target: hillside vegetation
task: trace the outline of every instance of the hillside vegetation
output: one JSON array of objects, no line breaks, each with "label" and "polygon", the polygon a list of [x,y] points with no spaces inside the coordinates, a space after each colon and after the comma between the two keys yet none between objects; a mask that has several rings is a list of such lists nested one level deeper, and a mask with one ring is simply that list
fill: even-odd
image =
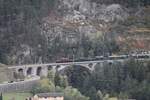
[{"label": "hillside vegetation", "polygon": [[7,64],[17,64],[34,63],[49,62],[53,62],[61,57],[73,58],[75,54],[75,58],[86,57],[91,57],[101,55],[112,54],[125,53],[139,49],[142,50],[150,50],[149,41],[150,19],[150,13],[149,0],[133,0],[135,1],[127,0],[69,0],[47,0],[43,1],[39,0],[17,0],[0,0],[0,50],[0,62]]},{"label": "hillside vegetation", "polygon": [[[97,56],[103,56],[123,54],[129,54],[136,51],[150,51],[150,0],[0,0],[0,63],[2,63],[0,70],[0,81],[9,81],[7,75],[8,68],[2,64],[8,65],[15,65],[54,62],[62,58],[66,58],[78,60],[82,58],[91,58]],[[37,86],[33,87],[31,93],[33,94],[43,92],[52,92],[56,91],[64,93],[65,100],[107,100],[111,97],[123,99],[149,100],[150,96],[150,62],[140,62],[136,60],[129,59],[129,61],[123,63],[109,63],[102,66],[98,63],[93,73],[83,67],[79,66],[71,66],[62,73],[66,75],[61,75],[56,71],[57,73],[49,72],[48,78],[42,78]],[[7,99],[11,99],[7,97],[17,94],[3,94]],[[17,99],[21,100],[24,96],[19,95]]]}]

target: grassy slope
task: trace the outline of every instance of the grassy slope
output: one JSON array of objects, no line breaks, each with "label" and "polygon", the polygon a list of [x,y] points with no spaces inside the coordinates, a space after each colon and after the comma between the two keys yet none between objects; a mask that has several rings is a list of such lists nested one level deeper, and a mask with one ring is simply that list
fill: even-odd
[{"label": "grassy slope", "polygon": [[141,49],[142,50],[150,50],[150,44],[149,46],[150,40],[150,5],[149,7],[141,8],[141,12],[138,13],[140,14],[133,15],[129,16],[129,18],[123,22],[120,23],[119,26],[118,26],[113,30],[120,30],[117,32],[121,34],[118,35],[119,38],[117,40],[119,45],[120,43],[121,47],[121,51],[133,51]]},{"label": "grassy slope", "polygon": [[28,97],[29,97],[33,96],[29,93],[4,93],[3,96],[3,100],[24,100]]},{"label": "grassy slope", "polygon": [[8,81],[7,69],[6,68],[7,66],[3,64],[0,63],[0,77],[1,75],[0,79],[0,83],[5,82],[3,81]]},{"label": "grassy slope", "polygon": [[7,68],[8,66],[0,63],[0,83],[7,82],[11,80],[13,80],[13,74],[12,76],[13,70],[10,70]]}]

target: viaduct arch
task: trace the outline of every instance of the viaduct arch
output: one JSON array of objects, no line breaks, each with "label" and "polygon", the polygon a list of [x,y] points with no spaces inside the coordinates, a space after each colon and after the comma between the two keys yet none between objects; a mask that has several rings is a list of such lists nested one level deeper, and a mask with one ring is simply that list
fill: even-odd
[{"label": "viaduct arch", "polygon": [[[77,62],[61,63],[56,63],[42,64],[26,65],[17,66],[9,67],[9,69],[15,69],[15,71],[19,73],[19,72],[23,73],[23,75],[28,77],[31,76],[31,77],[36,76],[46,76],[48,75],[48,71],[51,70],[55,72],[57,71],[60,72],[70,66],[78,66],[83,67],[87,69],[91,72],[95,70],[95,67],[98,63],[101,67],[102,66],[107,63],[110,64],[117,62],[119,62],[117,61],[85,61],[83,62]],[[122,62],[122,61],[118,61],[120,62]]]}]

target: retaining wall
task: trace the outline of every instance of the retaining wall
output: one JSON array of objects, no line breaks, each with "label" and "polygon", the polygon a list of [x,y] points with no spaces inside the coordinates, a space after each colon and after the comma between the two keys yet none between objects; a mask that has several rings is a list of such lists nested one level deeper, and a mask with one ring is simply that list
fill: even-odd
[{"label": "retaining wall", "polygon": [[40,79],[39,77],[32,79],[23,81],[10,83],[0,84],[0,92],[11,92],[24,91],[30,91],[33,87],[34,86],[37,84]]}]

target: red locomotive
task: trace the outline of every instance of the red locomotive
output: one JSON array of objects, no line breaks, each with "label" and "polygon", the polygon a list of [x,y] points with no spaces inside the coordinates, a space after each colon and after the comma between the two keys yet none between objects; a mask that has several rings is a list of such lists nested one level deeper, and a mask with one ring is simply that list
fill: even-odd
[{"label": "red locomotive", "polygon": [[64,63],[69,62],[73,62],[73,60],[68,58],[62,58],[58,60],[56,60],[56,63]]}]

